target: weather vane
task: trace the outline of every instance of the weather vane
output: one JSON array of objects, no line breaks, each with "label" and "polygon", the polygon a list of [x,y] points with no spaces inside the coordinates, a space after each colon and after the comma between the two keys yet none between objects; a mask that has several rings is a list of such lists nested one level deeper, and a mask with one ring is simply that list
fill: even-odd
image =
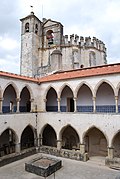
[{"label": "weather vane", "polygon": [[33,6],[31,5],[30,4],[31,12],[33,12]]}]

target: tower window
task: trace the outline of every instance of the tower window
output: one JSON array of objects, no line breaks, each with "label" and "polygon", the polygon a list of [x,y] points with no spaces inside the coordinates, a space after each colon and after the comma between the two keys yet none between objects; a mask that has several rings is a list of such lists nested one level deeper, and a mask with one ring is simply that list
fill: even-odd
[{"label": "tower window", "polygon": [[92,66],[96,66],[96,56],[95,52],[91,51],[89,54],[89,65]]},{"label": "tower window", "polygon": [[25,32],[29,32],[29,23],[26,23],[25,26]]},{"label": "tower window", "polygon": [[48,45],[49,45],[53,44],[54,36],[53,31],[52,30],[48,30],[46,34],[46,37],[48,41]]},{"label": "tower window", "polygon": [[35,27],[35,32],[37,35],[38,31],[38,24],[36,24]]}]

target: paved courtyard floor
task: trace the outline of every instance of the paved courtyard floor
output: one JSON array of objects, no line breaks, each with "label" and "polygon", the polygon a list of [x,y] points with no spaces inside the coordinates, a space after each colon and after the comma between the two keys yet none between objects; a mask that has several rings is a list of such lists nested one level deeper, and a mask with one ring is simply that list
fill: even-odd
[{"label": "paved courtyard floor", "polygon": [[[107,167],[102,164],[90,161],[88,162],[82,162],[69,159],[61,158],[63,167],[55,173],[55,175],[53,174],[47,177],[46,179],[114,179],[117,177],[115,176],[120,176],[120,171],[118,170],[114,170]],[[7,165],[0,168],[0,179],[44,179],[44,177],[39,176],[25,171],[25,162],[29,161],[34,158],[41,156],[41,154],[35,154],[35,155],[28,157],[18,161],[12,163]],[[49,155],[48,155],[46,156],[51,156]],[[57,158],[59,158],[58,156]]]}]

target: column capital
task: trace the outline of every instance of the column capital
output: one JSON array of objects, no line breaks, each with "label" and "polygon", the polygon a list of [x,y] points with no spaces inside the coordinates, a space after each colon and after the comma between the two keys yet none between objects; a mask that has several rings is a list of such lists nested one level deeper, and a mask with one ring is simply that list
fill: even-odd
[{"label": "column capital", "polygon": [[21,98],[16,98],[16,102],[20,102]]},{"label": "column capital", "polygon": [[77,97],[74,97],[73,100],[76,101],[77,99]]},{"label": "column capital", "polygon": [[5,98],[0,98],[0,101],[3,101],[4,99]]},{"label": "column capital", "polygon": [[92,99],[94,102],[96,100],[96,96],[93,96]]},{"label": "column capital", "polygon": [[62,142],[62,139],[58,139],[57,142]]},{"label": "column capital", "polygon": [[118,100],[118,96],[115,96],[115,100]]},{"label": "column capital", "polygon": [[57,98],[57,101],[60,102],[61,100],[61,98]]}]

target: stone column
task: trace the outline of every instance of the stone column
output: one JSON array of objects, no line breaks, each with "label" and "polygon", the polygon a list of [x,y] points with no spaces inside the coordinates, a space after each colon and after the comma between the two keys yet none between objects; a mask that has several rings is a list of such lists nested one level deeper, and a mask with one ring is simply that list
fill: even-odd
[{"label": "stone column", "polygon": [[59,151],[62,147],[62,140],[57,140],[57,148]]},{"label": "stone column", "polygon": [[21,149],[20,148],[20,143],[16,143],[18,144],[15,144],[15,153],[20,153]]},{"label": "stone column", "polygon": [[109,159],[113,159],[114,155],[114,148],[112,147],[108,147],[108,157]]},{"label": "stone column", "polygon": [[95,114],[96,110],[96,97],[94,97],[92,98],[93,102],[93,111]]},{"label": "stone column", "polygon": [[58,112],[62,112],[60,110],[60,103],[61,99],[59,98],[57,98],[58,106]]},{"label": "stone column", "polygon": [[39,141],[39,145],[42,146],[43,141],[43,137],[41,136],[40,135]]},{"label": "stone column", "polygon": [[116,113],[118,113],[118,96],[115,96],[115,100],[116,108]]},{"label": "stone column", "polygon": [[15,112],[20,112],[20,98],[16,98],[17,104],[17,111]]},{"label": "stone column", "polygon": [[31,104],[31,108],[30,112],[33,112],[34,110],[34,108],[33,103],[34,99],[30,99]]},{"label": "stone column", "polygon": [[0,113],[2,113],[3,100],[3,98],[0,98]]},{"label": "stone column", "polygon": [[85,144],[80,144],[80,153],[83,154],[85,153]]},{"label": "stone column", "polygon": [[74,112],[77,112],[77,98],[73,98],[74,102]]},{"label": "stone column", "polygon": [[46,112],[46,107],[47,99],[44,99],[44,112]]}]

